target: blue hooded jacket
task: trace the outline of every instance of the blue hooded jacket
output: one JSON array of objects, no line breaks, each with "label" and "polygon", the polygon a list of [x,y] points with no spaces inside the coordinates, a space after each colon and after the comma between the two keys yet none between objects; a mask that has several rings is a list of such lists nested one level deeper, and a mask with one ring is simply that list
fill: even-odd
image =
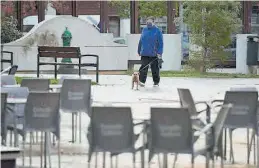
[{"label": "blue hooded jacket", "polygon": [[139,42],[138,47],[138,53],[141,57],[142,56],[156,57],[158,53],[159,54],[162,55],[163,53],[163,36],[161,31],[155,26],[153,26],[149,28],[145,27],[142,32]]}]

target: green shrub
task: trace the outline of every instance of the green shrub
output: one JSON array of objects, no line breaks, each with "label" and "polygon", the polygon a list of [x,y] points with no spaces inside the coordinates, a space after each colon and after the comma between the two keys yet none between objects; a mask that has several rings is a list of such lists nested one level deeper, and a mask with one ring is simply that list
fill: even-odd
[{"label": "green shrub", "polygon": [[1,26],[1,41],[2,45],[4,43],[8,43],[16,40],[22,37],[22,33],[17,29],[17,20],[11,16],[7,16],[9,17],[2,17]]}]

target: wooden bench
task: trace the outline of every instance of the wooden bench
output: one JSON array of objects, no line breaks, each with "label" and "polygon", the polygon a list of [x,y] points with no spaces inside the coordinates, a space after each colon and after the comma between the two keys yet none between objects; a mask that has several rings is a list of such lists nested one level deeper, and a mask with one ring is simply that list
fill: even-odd
[{"label": "wooden bench", "polygon": [[[55,69],[54,70],[55,75],[55,79],[57,79],[57,66],[60,65],[72,65],[80,67],[78,73],[80,77],[81,75],[81,67],[96,67],[96,81],[98,84],[99,80],[99,57],[100,56],[91,54],[81,55],[80,48],[81,47],[58,47],[42,46],[38,46],[37,66],[37,77],[39,77],[40,70],[40,66],[45,65],[53,65]],[[78,59],[78,63],[68,63],[58,62],[57,58],[67,58]],[[96,62],[94,63],[82,63],[82,57],[92,57],[96,58]],[[40,58],[45,58],[54,58],[54,61],[52,62],[41,61]]]}]

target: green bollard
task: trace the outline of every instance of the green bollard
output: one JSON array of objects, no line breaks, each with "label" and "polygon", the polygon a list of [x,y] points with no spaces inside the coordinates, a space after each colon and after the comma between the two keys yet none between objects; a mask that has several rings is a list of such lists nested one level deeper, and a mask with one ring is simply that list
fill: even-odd
[{"label": "green bollard", "polygon": [[[63,46],[65,47],[68,46],[68,48],[71,44],[72,35],[70,31],[69,32],[68,27],[66,27],[66,28],[62,35]],[[64,58],[60,61],[63,63],[72,63],[71,58]]]}]

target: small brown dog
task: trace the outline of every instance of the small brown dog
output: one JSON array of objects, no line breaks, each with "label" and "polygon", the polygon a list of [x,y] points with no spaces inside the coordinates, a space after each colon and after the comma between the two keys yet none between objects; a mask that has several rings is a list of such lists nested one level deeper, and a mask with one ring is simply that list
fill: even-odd
[{"label": "small brown dog", "polygon": [[132,75],[132,88],[133,90],[135,83],[136,85],[136,90],[140,90],[138,89],[139,83],[139,72],[134,72]]}]

